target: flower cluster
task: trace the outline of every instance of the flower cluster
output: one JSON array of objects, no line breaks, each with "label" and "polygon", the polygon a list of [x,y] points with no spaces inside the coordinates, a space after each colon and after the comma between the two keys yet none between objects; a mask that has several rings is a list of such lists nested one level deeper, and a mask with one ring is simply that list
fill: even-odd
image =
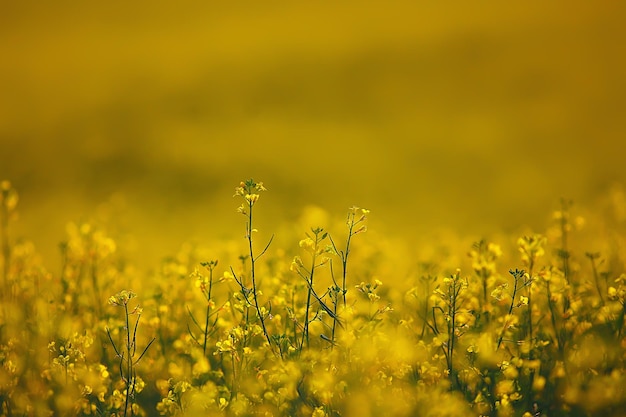
[{"label": "flower cluster", "polygon": [[[621,415],[626,401],[626,246],[620,234],[626,233],[625,220],[613,219],[610,228],[584,229],[570,202],[563,202],[552,225],[541,234],[531,233],[469,242],[451,240],[437,245],[446,249],[434,254],[432,245],[406,244],[366,230],[370,211],[354,206],[337,218],[316,208],[313,228],[281,228],[280,244],[258,246],[252,216],[264,185],[249,179],[235,188],[235,196],[244,200],[238,210],[246,216],[246,239],[221,239],[203,246],[188,244],[143,275],[120,260],[121,248],[100,224],[71,224],[62,250],[63,264],[58,275],[42,268],[32,244],[4,238],[0,318],[0,415],[96,415],[233,416],[256,415],[323,417],[374,415],[409,416],[568,416]],[[9,184],[2,182],[3,234],[11,233],[6,214],[15,210],[17,199]]]},{"label": "flower cluster", "polygon": [[251,179],[241,182],[239,186],[235,188],[235,193],[233,197],[239,196],[244,198],[244,203],[236,210],[240,213],[247,216],[249,215],[250,211],[254,205],[258,200],[260,196],[259,193],[267,190],[264,186],[262,182],[258,182],[258,183]]}]

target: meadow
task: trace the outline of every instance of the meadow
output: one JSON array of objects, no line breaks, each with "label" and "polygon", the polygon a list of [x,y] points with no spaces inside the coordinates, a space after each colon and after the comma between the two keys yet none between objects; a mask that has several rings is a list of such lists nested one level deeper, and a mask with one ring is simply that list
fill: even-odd
[{"label": "meadow", "polygon": [[271,186],[249,179],[233,187],[230,213],[241,222],[237,240],[208,239],[202,245],[186,244],[150,271],[138,270],[102,223],[69,223],[66,236],[60,239],[61,269],[57,272],[47,270],[30,241],[12,235],[12,223],[18,210],[19,194],[9,181],[1,182],[2,270],[0,330],[0,409],[3,416],[92,415],[115,416],[147,415],[302,416],[572,416],[623,415],[626,410],[626,339],[624,318],[626,313],[626,219],[624,190],[617,186],[593,207],[581,207],[566,199],[546,211],[552,216],[545,230],[472,242],[454,235],[416,247],[367,227],[377,212],[353,205],[344,213],[330,213],[320,208],[307,208],[297,222],[269,232],[257,218],[274,191]]},{"label": "meadow", "polygon": [[271,2],[125,1],[83,2],[60,0],[53,2],[4,2],[0,16],[0,305],[0,416],[80,415],[471,416],[573,416],[624,415],[624,354],[625,193],[626,115],[626,3],[607,0],[430,3],[413,1]]}]

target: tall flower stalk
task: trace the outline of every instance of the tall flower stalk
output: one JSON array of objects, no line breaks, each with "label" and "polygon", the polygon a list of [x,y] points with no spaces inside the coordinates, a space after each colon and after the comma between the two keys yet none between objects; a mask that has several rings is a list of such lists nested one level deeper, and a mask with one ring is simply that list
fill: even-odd
[{"label": "tall flower stalk", "polygon": [[[118,347],[114,341],[109,328],[106,329],[108,337],[116,354],[119,359],[119,368],[120,376],[125,385],[125,391],[124,416],[130,415],[134,415],[134,399],[136,394],[141,389],[137,388],[141,385],[137,376],[136,366],[145,354],[155,339],[153,338],[143,350],[141,354],[137,356],[137,348],[136,337],[138,325],[142,310],[138,305],[131,311],[129,311],[129,301],[136,296],[135,292],[124,290],[119,293],[109,298],[109,304],[119,306],[124,308],[125,323],[125,340],[124,345]],[[130,323],[130,315],[137,315],[137,318],[131,331]]]},{"label": "tall flower stalk", "polygon": [[299,242],[299,246],[311,255],[311,262],[309,266],[305,266],[302,260],[299,256],[295,257],[290,270],[297,272],[303,279],[308,287],[307,295],[301,340],[299,346],[301,352],[306,344],[307,349],[310,345],[309,332],[309,327],[310,323],[318,318],[318,313],[317,311],[311,319],[312,309],[312,302],[317,301],[321,309],[327,313],[336,321],[336,314],[327,306],[316,292],[314,288],[314,278],[316,270],[328,262],[329,258],[325,257],[318,261],[319,258],[323,253],[328,252],[328,248],[323,248],[321,245],[328,235],[321,227],[311,229],[312,235],[307,233],[306,238]]},{"label": "tall flower stalk", "polygon": [[253,301],[252,304],[255,308],[263,333],[270,348],[273,351],[271,340],[266,324],[266,317],[269,313],[260,305],[258,296],[259,292],[256,276],[256,263],[260,257],[264,255],[273,240],[273,236],[262,251],[257,255],[255,255],[253,233],[257,231],[253,226],[253,208],[259,197],[259,193],[266,190],[262,182],[255,182],[252,178],[240,183],[239,187],[236,187],[234,196],[242,197],[244,201],[239,207],[237,211],[246,217],[246,229],[245,234],[248,244],[248,258],[250,261],[250,271],[252,288],[248,289],[242,279],[238,277],[233,273],[235,279],[241,288],[243,294],[247,301],[251,292]]},{"label": "tall flower stalk", "polygon": [[345,248],[340,250],[330,236],[330,238],[333,248],[340,258],[342,269],[341,271],[342,275],[342,285],[341,289],[343,300],[343,306],[346,307],[346,302],[347,286],[346,282],[347,276],[347,267],[350,250],[351,241],[352,237],[367,230],[367,226],[364,224],[370,211],[366,209],[354,206],[349,209],[346,222],[348,229],[348,236],[347,236]]},{"label": "tall flower stalk", "polygon": [[[467,278],[462,278],[459,269],[455,273],[443,279],[443,288],[438,287],[434,290],[434,294],[440,298],[442,302],[441,305],[433,308],[433,317],[435,309],[443,313],[446,325],[446,341],[442,346],[447,365],[448,373],[450,379],[453,383],[457,383],[457,371],[454,367],[454,362],[456,343],[462,332],[458,320],[461,310],[463,292],[467,289],[469,284]],[[439,333],[435,320],[433,320],[433,324],[436,334]]]}]

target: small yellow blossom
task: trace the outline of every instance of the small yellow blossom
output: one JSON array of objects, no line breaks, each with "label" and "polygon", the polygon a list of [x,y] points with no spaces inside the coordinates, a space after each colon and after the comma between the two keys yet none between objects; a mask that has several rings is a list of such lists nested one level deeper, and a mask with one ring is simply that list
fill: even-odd
[{"label": "small yellow blossom", "polygon": [[111,296],[108,300],[109,304],[121,306],[127,305],[130,300],[131,299],[135,297],[136,297],[136,295],[133,291],[123,290],[122,291],[113,296]]},{"label": "small yellow blossom", "polygon": [[246,194],[244,197],[247,202],[248,202],[250,206],[254,204],[259,199],[259,195],[257,194]]},{"label": "small yellow blossom", "polygon": [[222,411],[227,407],[229,403],[224,397],[220,397],[218,401],[218,406],[220,411]]},{"label": "small yellow blossom", "polygon": [[546,382],[546,378],[540,375],[536,375],[533,381],[532,388],[534,391],[539,392],[543,390],[545,386]]},{"label": "small yellow blossom", "polygon": [[313,253],[315,249],[316,245],[314,240],[308,237],[299,241],[299,246],[309,253]]}]

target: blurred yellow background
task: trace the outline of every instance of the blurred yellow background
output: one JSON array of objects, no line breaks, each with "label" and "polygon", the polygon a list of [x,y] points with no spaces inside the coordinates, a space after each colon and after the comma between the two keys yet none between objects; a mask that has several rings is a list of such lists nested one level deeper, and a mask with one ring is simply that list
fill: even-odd
[{"label": "blurred yellow background", "polygon": [[185,240],[243,234],[242,220],[234,211],[239,202],[231,198],[235,186],[246,177],[264,181],[268,189],[258,207],[260,228],[272,230],[298,216],[304,205],[317,204],[340,218],[352,204],[372,209],[370,226],[394,235],[415,235],[446,227],[467,234],[541,226],[562,195],[584,204],[616,182],[626,182],[624,165],[626,122],[626,3],[615,1],[446,2],[446,6],[429,2],[104,2],[3,2],[0,17],[0,179],[10,179],[21,195],[15,234],[27,236],[52,263],[67,222],[90,218],[108,203],[108,217],[136,236],[137,256],[149,262],[172,252]]}]

